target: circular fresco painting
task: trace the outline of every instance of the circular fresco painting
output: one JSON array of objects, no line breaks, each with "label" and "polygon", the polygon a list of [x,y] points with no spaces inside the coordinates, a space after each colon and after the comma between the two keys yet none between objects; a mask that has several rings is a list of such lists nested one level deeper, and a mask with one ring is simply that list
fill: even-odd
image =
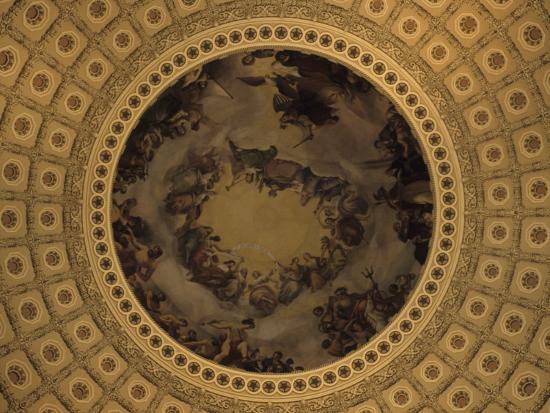
[{"label": "circular fresco painting", "polygon": [[397,314],[414,286],[427,255],[432,231],[432,197],[427,167],[409,126],[388,99],[377,92],[371,84],[342,66],[317,56],[291,51],[257,50],[210,63],[178,80],[146,113],[132,134],[119,162],[115,183],[112,219],[118,256],[131,288],[155,321],[179,342],[199,355],[218,363],[254,372],[281,373],[322,366],[365,344]]}]

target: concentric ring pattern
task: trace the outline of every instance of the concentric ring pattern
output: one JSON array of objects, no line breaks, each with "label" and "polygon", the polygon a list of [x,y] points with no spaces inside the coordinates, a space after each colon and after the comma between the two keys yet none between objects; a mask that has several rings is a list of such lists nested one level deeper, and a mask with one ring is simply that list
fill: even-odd
[{"label": "concentric ring pattern", "polygon": [[[549,4],[540,0],[415,0],[344,0],[306,1],[172,0],[4,1],[0,1],[0,278],[0,411],[47,413],[72,411],[245,412],[477,412],[527,412],[548,409],[550,334],[549,300],[550,242],[550,70],[547,37]],[[433,243],[421,276],[405,307],[376,338],[339,361],[314,370],[286,374],[255,374],[220,366],[191,353],[157,326],[128,289],[115,253],[110,222],[111,189],[118,159],[129,135],[142,114],[171,83],[203,63],[240,51],[257,48],[282,48],[314,53],[350,67],[393,101],[412,127],[430,170],[435,201]]]}]

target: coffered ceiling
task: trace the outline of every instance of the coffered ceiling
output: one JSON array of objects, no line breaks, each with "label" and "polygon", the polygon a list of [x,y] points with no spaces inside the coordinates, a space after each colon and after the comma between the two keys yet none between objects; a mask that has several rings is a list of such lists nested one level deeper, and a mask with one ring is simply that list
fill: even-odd
[{"label": "coffered ceiling", "polygon": [[[549,298],[550,279],[550,57],[548,43],[550,2],[541,0],[252,0],[56,0],[0,1],[0,411],[48,413],[59,412],[370,412],[524,412],[549,411],[550,333]],[[193,68],[235,52],[255,48],[293,49],[316,54],[345,65],[371,82],[399,108],[420,142],[432,177],[436,216],[430,253],[417,286],[404,308],[376,339],[337,362],[313,370],[288,374],[256,375],[217,365],[193,354],[163,332],[132,296],[115,256],[110,224],[111,188],[118,158],[138,118],[160,93]]]}]

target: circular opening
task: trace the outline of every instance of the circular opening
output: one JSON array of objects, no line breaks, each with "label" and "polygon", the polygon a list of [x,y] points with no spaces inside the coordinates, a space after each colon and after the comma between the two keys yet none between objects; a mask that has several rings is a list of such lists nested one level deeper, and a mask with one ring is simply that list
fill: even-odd
[{"label": "circular opening", "polygon": [[[165,92],[143,116],[127,142],[113,187],[112,224],[119,261],[136,298],[166,332],[195,353],[221,364],[255,372],[282,373],[317,367],[343,356],[366,343],[381,330],[404,305],[426,259],[432,233],[433,205],[428,170],[410,127],[388,98],[380,94],[371,84],[348,69],[323,58],[294,51],[263,49],[234,55],[207,64],[183,77]],[[399,343],[402,335],[396,331],[389,341]],[[429,306],[428,295],[418,305]]]}]

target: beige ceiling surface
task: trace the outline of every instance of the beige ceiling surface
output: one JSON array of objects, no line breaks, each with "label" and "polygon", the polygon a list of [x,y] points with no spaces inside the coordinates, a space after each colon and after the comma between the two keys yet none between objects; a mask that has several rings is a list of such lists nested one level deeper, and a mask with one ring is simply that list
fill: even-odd
[{"label": "beige ceiling surface", "polygon": [[[548,38],[550,2],[539,0],[482,0],[478,1],[410,0],[162,0],[0,1],[0,411],[21,412],[237,412],[529,412],[550,410],[550,319],[549,315],[550,263],[550,72]],[[141,114],[165,88],[194,67],[235,51],[257,47],[279,47],[314,52],[345,64],[364,76],[395,103],[414,129],[431,171],[437,214],[431,252],[421,280],[404,309],[375,340],[342,360],[319,369],[287,375],[256,375],[223,368],[189,353],[154,325],[129,291],[113,252],[109,209],[112,177],[125,140]]]}]

